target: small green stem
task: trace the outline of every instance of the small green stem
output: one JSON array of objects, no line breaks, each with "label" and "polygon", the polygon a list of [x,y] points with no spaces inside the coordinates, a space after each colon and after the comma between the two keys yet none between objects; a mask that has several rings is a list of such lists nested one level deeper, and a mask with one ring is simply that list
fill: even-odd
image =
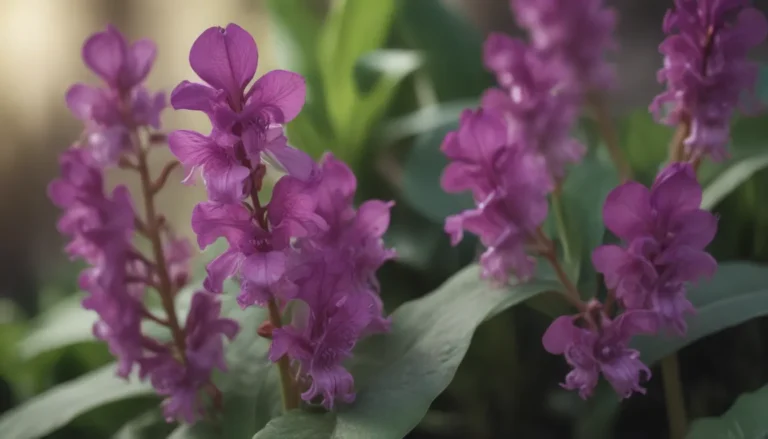
[{"label": "small green stem", "polygon": [[670,439],[684,439],[687,429],[687,417],[682,384],[680,380],[680,374],[677,354],[673,353],[662,359],[661,363],[661,367],[670,435]]},{"label": "small green stem", "polygon": [[571,252],[567,228],[565,221],[561,195],[557,191],[551,196],[553,214],[555,218],[558,235],[561,244],[563,248],[564,263],[567,265],[571,264],[573,256]]}]

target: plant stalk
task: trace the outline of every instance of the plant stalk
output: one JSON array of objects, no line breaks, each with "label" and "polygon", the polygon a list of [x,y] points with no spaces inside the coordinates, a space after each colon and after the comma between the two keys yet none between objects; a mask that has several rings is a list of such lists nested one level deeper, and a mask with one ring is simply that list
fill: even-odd
[{"label": "plant stalk", "polygon": [[670,439],[685,439],[685,435],[687,430],[687,417],[682,385],[680,377],[679,365],[677,355],[678,354],[674,353],[669,355],[661,360],[661,367],[670,435]]},{"label": "plant stalk", "polygon": [[[300,403],[298,391],[295,384],[288,356],[283,356],[278,360],[277,365],[279,370],[281,385],[281,389],[283,408],[285,412],[298,408]],[[280,311],[275,299],[270,299],[268,303],[269,316],[270,322],[274,328],[280,328],[282,324]]]}]

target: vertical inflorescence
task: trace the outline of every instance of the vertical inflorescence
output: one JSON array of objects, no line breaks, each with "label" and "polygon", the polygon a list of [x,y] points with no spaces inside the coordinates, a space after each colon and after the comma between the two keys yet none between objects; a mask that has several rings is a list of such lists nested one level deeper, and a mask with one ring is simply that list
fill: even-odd
[{"label": "vertical inflorescence", "polygon": [[[357,179],[345,164],[328,153],[318,165],[306,154],[288,145],[282,126],[297,116],[305,102],[305,80],[296,73],[281,70],[269,71],[247,88],[254,76],[258,61],[257,45],[249,33],[232,23],[225,28],[214,27],[203,32],[190,49],[190,65],[206,85],[183,81],[171,94],[173,108],[206,112],[213,127],[209,135],[180,130],[169,134],[169,146],[188,171],[188,181],[198,167],[210,198],[193,209],[192,224],[201,249],[224,237],[229,247],[207,266],[206,290],[220,294],[226,278],[239,280],[240,290],[237,300],[241,307],[258,306],[268,308],[270,317],[259,333],[273,340],[269,356],[280,368],[286,410],[298,406],[298,392],[305,401],[319,400],[326,408],[354,399],[353,378],[342,364],[360,337],[388,330],[375,274],[383,263],[395,254],[384,247],[382,237],[389,225],[389,212],[393,204],[374,200],[353,208]],[[269,203],[262,204],[266,162],[284,172],[274,186]]]},{"label": "vertical inflorescence", "polygon": [[[83,45],[83,58],[89,68],[104,81],[103,88],[76,83],[67,93],[66,102],[73,114],[86,124],[82,139],[60,156],[61,177],[51,183],[48,195],[64,212],[57,229],[72,239],[65,249],[71,258],[84,260],[90,266],[80,275],[80,286],[89,293],[82,306],[98,313],[99,319],[93,329],[96,337],[105,341],[118,361],[118,375],[127,379],[137,365],[141,379],[149,378],[158,393],[167,397],[163,404],[166,419],[192,423],[204,414],[203,390],[216,400],[217,391],[210,381],[213,367],[225,369],[222,336],[232,339],[238,332],[237,322],[220,317],[221,306],[215,296],[203,291],[195,292],[185,323],[179,320],[174,300],[188,281],[191,249],[187,241],[177,237],[170,226],[155,209],[154,197],[163,187],[176,162],[169,163],[155,180],[151,178],[147,163],[149,153],[164,137],[160,131],[160,113],[166,105],[163,93],[151,94],[142,85],[155,59],[156,49],[152,41],[142,40],[129,44],[116,28],[108,27],[106,31],[94,34]],[[118,186],[110,193],[104,188],[104,170],[115,166],[134,171],[140,178],[141,192],[135,201],[143,201],[144,219],[134,208],[134,200],[126,186]],[[171,340],[154,339],[141,329],[146,320],[168,328]],[[144,298],[153,289],[161,298],[163,316],[147,308]],[[144,254],[134,242],[138,236],[148,242],[152,254]]]}]

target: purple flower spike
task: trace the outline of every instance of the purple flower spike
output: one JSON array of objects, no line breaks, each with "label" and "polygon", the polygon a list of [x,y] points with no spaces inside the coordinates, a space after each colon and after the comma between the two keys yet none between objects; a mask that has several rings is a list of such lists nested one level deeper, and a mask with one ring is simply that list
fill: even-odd
[{"label": "purple flower spike", "polygon": [[569,390],[578,390],[580,396],[585,399],[592,395],[601,372],[621,398],[627,398],[634,393],[645,393],[645,389],[640,386],[640,381],[650,379],[651,371],[639,360],[639,351],[628,348],[629,341],[634,335],[655,333],[657,329],[657,317],[652,311],[626,311],[612,320],[600,311],[598,326],[587,328],[576,326],[574,316],[562,316],[554,320],[543,336],[543,345],[548,352],[557,355],[564,355],[567,362],[573,369],[567,376],[562,386]]},{"label": "purple flower spike", "polygon": [[614,69],[604,61],[605,52],[617,47],[612,35],[615,28],[617,19],[615,11],[604,6],[603,0],[511,0],[512,9],[519,25],[529,31],[532,45],[550,64],[550,68],[562,71],[564,84],[570,93],[580,95],[593,90],[603,89],[614,82]]},{"label": "purple flower spike", "polygon": [[526,255],[524,247],[544,220],[547,213],[546,193],[551,189],[551,182],[542,157],[520,144],[509,144],[504,120],[492,112],[481,110],[474,112],[467,110],[462,116],[458,131],[449,133],[446,137],[441,148],[451,161],[442,176],[442,186],[447,192],[471,191],[478,207],[446,218],[445,228],[455,246],[462,239],[464,230],[477,234],[488,250],[482,255],[483,276],[502,284],[507,282],[511,273],[524,280],[534,272],[533,259]]},{"label": "purple flower spike", "polygon": [[717,227],[717,217],[699,208],[703,192],[690,164],[671,164],[660,172],[653,186],[649,189],[636,182],[628,182],[615,189],[608,195],[603,212],[606,227],[617,236],[626,242],[625,246],[605,245],[595,248],[592,258],[596,270],[604,274],[607,288],[613,291],[625,308],[632,309],[648,309],[656,312],[664,327],[684,335],[686,328],[684,314],[693,312],[693,307],[685,297],[685,285],[704,277],[713,276],[717,266],[716,262],[704,249],[714,238]]},{"label": "purple flower spike", "polygon": [[667,90],[653,100],[650,109],[663,124],[671,125],[690,122],[690,132],[685,142],[688,152],[696,156],[710,155],[714,160],[721,160],[728,156],[726,148],[730,135],[730,120],[734,111],[754,89],[758,76],[758,65],[747,60],[747,51],[763,42],[768,34],[768,22],[762,12],[749,6],[750,2],[745,0],[700,1],[695,0],[676,0],[674,9],[668,11],[664,21],[663,30],[669,35],[658,49],[664,56],[664,67],[658,71],[659,81],[667,84]]}]

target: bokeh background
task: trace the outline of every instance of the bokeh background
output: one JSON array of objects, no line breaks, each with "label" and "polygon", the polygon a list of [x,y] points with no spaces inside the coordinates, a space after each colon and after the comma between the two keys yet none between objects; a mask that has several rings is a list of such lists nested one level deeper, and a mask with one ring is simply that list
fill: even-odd
[{"label": "bokeh background", "polygon": [[[112,22],[132,39],[149,37],[158,43],[158,59],[147,86],[170,91],[180,80],[194,78],[187,61],[189,47],[200,32],[210,26],[235,22],[255,35],[260,51],[259,74],[275,68],[292,68],[311,75],[312,65],[296,61],[299,50],[289,22],[299,9],[321,27],[329,2],[323,0],[0,0],[0,154],[0,412],[57,383],[63,382],[109,360],[105,348],[97,343],[83,343],[30,359],[22,355],[27,336],[57,309],[56,304],[76,293],[77,266],[67,262],[61,250],[63,240],[54,229],[58,211],[46,198],[46,186],[57,174],[57,157],[81,132],[81,124],[68,113],[62,97],[71,83],[96,81],[80,60],[80,47],[87,36]],[[388,238],[404,258],[382,270],[383,294],[390,310],[400,302],[426,293],[475,257],[472,242],[451,250],[437,223],[417,206],[409,206],[407,191],[437,184],[429,171],[415,180],[407,178],[408,154],[419,142],[437,144],[446,127],[431,120],[399,132],[397,122],[421,108],[443,103],[470,102],[493,80],[483,71],[479,54],[483,35],[493,30],[519,34],[505,0],[400,0],[376,48],[417,49],[429,62],[405,79],[359,133],[288,133],[295,145],[315,152],[328,147],[354,162],[365,196],[397,198],[398,206]],[[548,320],[528,307],[510,311],[482,327],[452,386],[434,403],[433,410],[410,438],[538,438],[594,437],[658,438],[666,435],[663,400],[659,380],[651,381],[648,396],[633,398],[618,412],[607,413],[556,389],[565,365],[541,352],[539,338]],[[635,164],[651,173],[663,156],[668,130],[655,127],[644,112],[651,98],[662,89],[654,77],[662,62],[656,48],[662,39],[661,22],[670,0],[617,0],[608,2],[620,12],[618,39],[620,50],[611,55],[618,70],[619,88],[608,91],[614,118],[622,131],[633,127],[642,132],[627,151]],[[743,391],[754,389],[767,380],[766,321],[756,320],[686,348],[682,358],[687,396],[692,416],[719,414]],[[729,228],[714,245],[720,258],[768,261],[768,175],[758,174],[720,205],[731,216],[720,224]],[[136,401],[80,418],[53,437],[105,438],[154,401]],[[188,220],[193,205],[203,197],[202,187],[182,187],[178,173],[161,197],[163,212],[183,233],[189,234]],[[167,110],[162,117],[166,131],[184,127],[204,131],[207,121],[197,114]],[[348,0],[377,15],[377,0]],[[366,72],[357,68],[348,78],[364,88]],[[318,120],[327,119],[317,98],[313,103]],[[748,127],[758,131],[768,123],[764,116]],[[761,47],[753,56],[768,61],[768,47]],[[166,152],[154,155],[157,167],[171,156]],[[132,183],[118,172],[111,181]],[[768,2],[759,0],[757,6],[768,11]],[[304,30],[311,40],[313,26]]]}]

